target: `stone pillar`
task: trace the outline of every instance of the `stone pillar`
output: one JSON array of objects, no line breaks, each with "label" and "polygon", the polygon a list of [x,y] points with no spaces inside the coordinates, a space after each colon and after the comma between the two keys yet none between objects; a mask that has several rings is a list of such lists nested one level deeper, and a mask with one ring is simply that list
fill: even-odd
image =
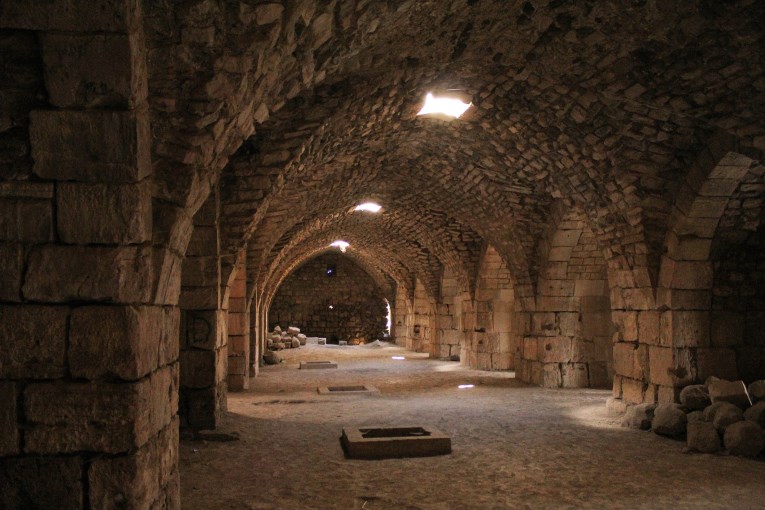
[{"label": "stone pillar", "polygon": [[229,290],[228,309],[228,389],[232,391],[241,391],[249,388],[250,328],[249,312],[247,308],[246,267],[245,251],[241,252],[231,278],[232,282]]},{"label": "stone pillar", "polygon": [[227,317],[222,307],[219,226],[219,191],[215,190],[193,218],[194,229],[183,264],[180,304],[182,311],[181,325],[180,380],[180,403],[181,425],[195,429],[215,429],[226,407]]},{"label": "stone pillar", "polygon": [[[30,154],[23,153],[0,188],[0,472],[0,506],[54,508],[179,507],[177,390],[178,380],[178,323],[179,257],[162,246],[152,246],[152,166],[143,34],[137,2],[114,0],[93,8],[92,2],[1,2],[0,28],[19,29],[20,46],[2,51],[29,51],[24,58],[43,71],[45,93],[28,102],[34,110],[18,110],[17,136],[29,143]],[[29,39],[39,41],[34,47],[23,44]]]}]

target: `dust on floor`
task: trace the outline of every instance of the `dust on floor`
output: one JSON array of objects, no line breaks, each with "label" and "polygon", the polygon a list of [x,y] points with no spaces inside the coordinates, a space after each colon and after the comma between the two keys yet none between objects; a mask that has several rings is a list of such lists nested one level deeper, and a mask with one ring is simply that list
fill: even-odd
[{"label": "dust on floor", "polygon": [[[454,362],[438,361],[396,347],[332,346],[310,346],[283,352],[286,363],[263,368],[247,393],[229,393],[227,417],[215,434],[181,442],[180,461],[183,509],[440,509],[614,508],[637,509],[765,508],[765,462],[724,456],[682,453],[685,443],[618,427],[618,416],[605,409],[608,390],[553,390],[527,386],[515,380],[512,373],[471,371]],[[344,426],[385,426],[430,424],[452,436],[453,454],[436,457],[370,461],[345,459],[338,439]],[[381,392],[373,394],[318,395],[318,386],[375,385]],[[337,360],[339,369],[298,370],[300,360]],[[458,389],[460,384],[474,384],[473,388]]]}]

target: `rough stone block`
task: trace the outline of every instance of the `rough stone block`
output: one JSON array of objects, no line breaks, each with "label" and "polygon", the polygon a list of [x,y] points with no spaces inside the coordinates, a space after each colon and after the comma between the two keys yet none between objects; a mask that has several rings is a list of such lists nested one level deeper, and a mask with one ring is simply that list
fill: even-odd
[{"label": "rough stone block", "polygon": [[214,385],[216,381],[216,367],[218,363],[218,359],[219,351],[199,350],[194,349],[181,351],[180,356],[181,375],[180,382],[181,386],[185,388],[204,388]]},{"label": "rough stone block", "polygon": [[765,402],[760,401],[744,412],[744,418],[749,421],[755,423],[762,428],[765,428]]},{"label": "rough stone block", "polygon": [[587,364],[583,363],[566,363],[561,366],[562,382],[562,387],[567,388],[583,388],[590,387],[588,369]]},{"label": "rough stone block", "polygon": [[7,382],[0,382],[0,430],[3,431],[0,435],[0,456],[16,454],[19,450],[19,438],[17,412],[17,393],[15,384]]},{"label": "rough stone block", "polygon": [[635,404],[643,403],[645,399],[645,394],[646,384],[641,381],[622,377],[621,379],[621,386],[622,398],[626,403]]},{"label": "rough stone block", "polygon": [[178,422],[176,418],[172,423],[137,451],[126,456],[95,459],[88,470],[90,508],[114,509],[123,508],[122,502],[129,502],[131,508],[164,508],[164,490],[170,481],[178,461]]},{"label": "rough stone block", "polygon": [[680,402],[687,408],[691,410],[702,410],[712,404],[707,389],[704,385],[690,385],[683,388],[680,393]]},{"label": "rough stone block", "polygon": [[651,425],[656,407],[656,404],[650,403],[644,403],[627,407],[625,414],[622,419],[622,426],[634,429],[647,430],[651,429]]},{"label": "rough stone block", "polygon": [[652,311],[643,311],[638,314],[638,337],[641,343],[645,343],[651,345],[659,345],[660,327],[660,312]]},{"label": "rough stone block", "polygon": [[146,180],[138,184],[61,183],[57,186],[57,219],[59,236],[63,242],[73,244],[139,244],[151,240],[152,211],[151,206],[151,182]]},{"label": "rough stone block", "polygon": [[646,379],[648,364],[648,350],[647,346],[634,343],[626,343],[620,342],[613,345],[613,353],[614,369],[616,373],[633,379],[640,380]]},{"label": "rough stone block", "polygon": [[708,289],[712,287],[713,275],[713,270],[711,263],[703,261],[677,261],[674,265],[674,269],[669,287],[675,289],[687,289],[691,290],[702,289]]},{"label": "rough stone block", "polygon": [[752,405],[746,387],[743,381],[729,381],[718,379],[712,381],[708,386],[710,397],[713,403],[722,402],[727,402],[737,406],[742,409],[745,409]]},{"label": "rough stone block", "polygon": [[687,445],[689,450],[704,453],[713,453],[719,451],[722,447],[720,437],[713,424],[705,421],[690,421],[687,425]]},{"label": "rough stone block", "polygon": [[23,293],[26,298],[50,302],[61,302],[91,300],[129,303],[142,302],[147,303],[151,301],[153,286],[152,249],[147,247],[128,246],[124,247],[97,247],[46,245],[33,250],[29,257]]},{"label": "rough stone block", "polygon": [[684,311],[667,311],[662,314],[661,321],[661,344],[676,347],[702,347],[709,346],[709,334],[710,328],[708,312]]},{"label": "rough stone block", "polygon": [[23,266],[22,257],[23,252],[21,245],[9,244],[0,244],[0,300],[6,301],[17,302],[21,300],[21,286]]},{"label": "rough stone block", "polygon": [[760,427],[754,423],[749,421],[740,421],[730,425],[725,429],[724,438],[724,443],[726,448],[732,455],[736,455],[748,457],[755,457],[759,455],[765,447],[765,435]]},{"label": "rough stone block", "polygon": [[32,453],[60,453],[84,451],[111,453],[121,453],[141,446],[160,429],[167,425],[174,414],[177,403],[172,396],[177,393],[173,368],[167,367],[136,383],[77,383],[31,384],[24,391],[24,408],[27,421],[27,430],[25,436],[25,451]]},{"label": "rough stone block", "polygon": [[672,386],[675,384],[674,371],[675,367],[673,350],[669,348],[654,346],[649,346],[650,381],[655,384],[667,386]]},{"label": "rough stone block", "polygon": [[167,331],[173,327],[172,317],[168,325],[167,312],[161,307],[129,306],[95,306],[78,308],[73,311],[71,319],[69,357],[70,369],[73,376],[89,379],[95,379],[104,375],[116,376],[124,380],[136,380],[151,372],[159,366],[159,352],[162,347],[165,351],[165,358],[172,356],[166,352],[173,349],[167,346],[170,338],[177,336],[174,331]]},{"label": "rough stone block", "polygon": [[45,66],[45,82],[50,103],[61,108],[132,108],[146,99],[147,88],[144,61],[143,43],[137,34],[80,34],[46,33],[42,38],[43,59]]},{"label": "rough stone block", "polygon": [[538,359],[544,363],[566,363],[571,361],[573,352],[572,343],[572,339],[568,337],[550,337],[548,338],[540,338],[538,341]]},{"label": "rough stone block", "polygon": [[141,112],[92,111],[33,111],[30,116],[30,137],[35,174],[43,178],[100,182],[139,182],[149,175],[152,169],[150,155],[151,144],[148,114]]},{"label": "rough stone block", "polygon": [[541,383],[540,385],[545,388],[560,388],[562,384],[562,378],[560,366],[558,363],[542,363]]},{"label": "rough stone block", "polygon": [[83,489],[81,481],[83,461],[81,457],[18,457],[0,458],[0,509],[45,509],[78,510],[83,509]]},{"label": "rough stone block", "polygon": [[11,378],[27,378],[42,379],[63,377],[66,372],[66,346],[68,309],[64,307],[29,305],[0,306],[0,377]]},{"label": "rough stone block", "polygon": [[680,436],[686,433],[687,418],[685,413],[674,404],[660,404],[655,409],[651,427],[652,431],[657,434],[675,437]]}]

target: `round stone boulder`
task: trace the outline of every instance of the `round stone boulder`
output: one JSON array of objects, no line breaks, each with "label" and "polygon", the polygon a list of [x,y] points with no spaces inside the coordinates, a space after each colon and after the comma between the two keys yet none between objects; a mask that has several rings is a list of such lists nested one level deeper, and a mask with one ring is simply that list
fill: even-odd
[{"label": "round stone boulder", "polygon": [[751,383],[748,388],[748,392],[751,399],[753,403],[765,401],[765,380],[759,380]]},{"label": "round stone boulder", "polygon": [[756,424],[762,428],[765,428],[765,401],[760,401],[750,408],[744,412],[744,416],[745,420],[750,421]]},{"label": "round stone boulder", "polygon": [[686,415],[688,423],[699,421],[705,421],[703,411],[693,411],[691,412],[690,412]]},{"label": "round stone boulder", "polygon": [[647,430],[651,429],[652,419],[653,421],[656,404],[646,403],[630,406],[628,407],[622,419],[622,426],[634,429]]},{"label": "round stone boulder", "polygon": [[297,335],[297,339],[298,339],[301,345],[306,345],[307,341],[307,336],[301,333]]},{"label": "round stone boulder", "polygon": [[265,364],[270,365],[275,365],[281,363],[281,357],[273,351],[265,351],[263,355],[263,360]]},{"label": "round stone boulder", "polygon": [[721,443],[720,436],[712,423],[701,421],[689,421],[687,427],[687,445],[689,450],[702,453],[713,453],[721,450]]},{"label": "round stone boulder", "polygon": [[295,336],[299,334],[300,333],[300,329],[296,327],[291,327],[288,327],[287,331],[291,336]]},{"label": "round stone boulder", "polygon": [[278,334],[282,332],[282,330],[279,325],[276,325],[273,331],[273,332]]},{"label": "round stone boulder", "polygon": [[711,403],[710,397],[706,387],[703,385],[690,385],[683,388],[680,393],[680,402],[690,410],[702,410],[709,406]]},{"label": "round stone boulder", "polygon": [[285,344],[282,342],[276,342],[273,344],[273,348],[276,350],[281,350],[285,348]]},{"label": "round stone boulder", "polygon": [[744,419],[743,412],[740,408],[730,403],[723,402],[713,414],[712,420],[711,420],[714,426],[718,431],[723,432],[731,425]]},{"label": "round stone boulder", "polygon": [[751,421],[740,421],[727,427],[724,437],[724,443],[727,450],[733,455],[749,457],[755,457],[760,454],[765,446],[765,435],[760,427]]},{"label": "round stone boulder", "polygon": [[299,339],[295,338],[291,340],[291,347],[294,348],[299,348],[301,345],[301,343]]},{"label": "round stone boulder", "polygon": [[675,404],[661,404],[656,407],[654,411],[654,416],[651,425],[651,429],[656,434],[674,437],[681,436],[686,433],[687,418],[685,412]]}]

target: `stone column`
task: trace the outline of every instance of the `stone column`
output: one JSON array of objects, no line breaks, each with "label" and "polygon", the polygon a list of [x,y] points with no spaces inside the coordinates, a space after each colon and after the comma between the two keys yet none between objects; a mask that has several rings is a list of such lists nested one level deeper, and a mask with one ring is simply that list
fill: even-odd
[{"label": "stone column", "polygon": [[183,264],[180,306],[182,310],[180,366],[180,410],[182,426],[198,429],[214,429],[218,424],[226,405],[227,316],[222,306],[219,225],[219,195],[217,187],[193,219],[194,229]]},{"label": "stone column", "polygon": [[17,135],[28,142],[30,154],[22,154],[0,193],[0,408],[0,506],[54,508],[179,507],[177,390],[178,380],[178,309],[174,306],[179,284],[179,257],[162,246],[152,246],[152,164],[143,35],[137,2],[113,0],[93,8],[92,2],[1,2],[0,29],[17,28],[20,39],[39,41],[25,57],[43,71],[44,93],[28,102],[33,111],[19,112]]},{"label": "stone column", "polygon": [[244,250],[240,255],[232,276],[232,282],[230,287],[228,303],[228,389],[232,391],[244,390],[249,388],[249,358],[250,342],[249,337],[250,329],[249,325],[250,321],[246,300],[247,293],[246,282],[246,258]]}]

